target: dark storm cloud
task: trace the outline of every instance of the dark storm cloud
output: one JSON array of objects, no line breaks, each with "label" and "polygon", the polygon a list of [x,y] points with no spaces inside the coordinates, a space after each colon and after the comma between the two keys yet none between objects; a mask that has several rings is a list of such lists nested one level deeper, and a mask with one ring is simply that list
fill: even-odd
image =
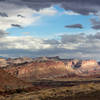
[{"label": "dark storm cloud", "polygon": [[3,1],[7,1],[5,0],[0,0],[0,2]]},{"label": "dark storm cloud", "polygon": [[91,0],[83,0],[85,1],[81,0],[45,0],[47,1],[43,0],[36,0],[38,1],[34,0],[22,0],[26,5],[34,9],[38,9],[38,10],[42,8],[48,7],[52,5],[58,4],[63,8],[66,10],[71,10],[84,15],[88,15],[90,13],[96,13],[98,10],[92,7],[95,6],[99,6],[100,5],[100,1],[96,0],[97,1]]},{"label": "dark storm cloud", "polygon": [[2,12],[0,12],[0,16],[3,17],[8,17],[8,15],[6,13]]},{"label": "dark storm cloud", "polygon": [[83,29],[83,28],[82,24],[75,24],[71,25],[67,25],[64,27],[69,28],[76,28]]},{"label": "dark storm cloud", "polygon": [[53,5],[58,5],[66,10],[71,10],[78,13],[85,15],[87,15],[91,13],[95,13],[94,14],[99,11],[100,5],[100,1],[98,0],[4,0],[9,3],[13,3],[17,5],[24,6],[26,5],[27,6],[33,9],[38,10],[49,7]]},{"label": "dark storm cloud", "polygon": [[17,24],[11,24],[13,27],[22,28],[22,26]]}]

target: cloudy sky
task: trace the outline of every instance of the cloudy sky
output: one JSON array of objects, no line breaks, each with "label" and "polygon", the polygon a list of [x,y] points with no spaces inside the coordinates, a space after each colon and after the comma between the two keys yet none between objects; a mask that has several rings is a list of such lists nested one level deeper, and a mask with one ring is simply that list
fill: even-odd
[{"label": "cloudy sky", "polygon": [[100,60],[100,0],[0,0],[0,56],[7,57],[15,57],[26,56],[30,57],[49,56],[59,56],[63,58],[74,58],[89,59],[93,59]]}]

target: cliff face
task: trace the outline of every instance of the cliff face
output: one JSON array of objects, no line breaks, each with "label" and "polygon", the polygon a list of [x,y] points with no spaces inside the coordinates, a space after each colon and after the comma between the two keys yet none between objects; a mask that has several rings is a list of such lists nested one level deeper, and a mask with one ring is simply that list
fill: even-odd
[{"label": "cliff face", "polygon": [[48,61],[38,62],[34,62],[28,63],[24,65],[22,65],[15,67],[6,68],[5,70],[13,75],[17,76],[18,78],[25,79],[31,79],[29,80],[33,79],[48,78],[53,78],[62,76],[67,75],[68,72],[67,71],[64,63],[60,61],[54,61],[50,60]]},{"label": "cliff face", "polygon": [[91,75],[95,74],[93,75],[99,74],[100,70],[100,67],[98,63],[94,60],[71,60],[73,61],[69,61],[66,65],[67,70],[74,73],[79,76],[85,76],[83,75],[87,76]]},{"label": "cliff face", "polygon": [[66,63],[66,67],[70,67],[72,69],[73,68],[74,69],[83,68],[86,69],[84,68],[88,69],[86,68],[92,69],[90,68],[99,66],[97,62],[94,60],[72,60]]},{"label": "cliff face", "polygon": [[[63,60],[56,58],[57,59],[53,58],[52,58],[40,57],[42,58],[37,58],[30,61],[29,59],[30,62],[25,63],[21,62],[17,64],[12,64],[4,68],[4,70],[21,79],[25,80],[42,79],[47,78],[45,79],[54,78],[58,78],[62,77],[66,78],[67,77],[84,76],[92,76],[90,75],[94,76],[98,74],[99,76],[100,71],[100,67],[96,61],[94,60],[76,60],[78,59],[70,60]],[[21,59],[16,59],[19,60],[23,60]],[[25,59],[24,61],[26,61]]]}]

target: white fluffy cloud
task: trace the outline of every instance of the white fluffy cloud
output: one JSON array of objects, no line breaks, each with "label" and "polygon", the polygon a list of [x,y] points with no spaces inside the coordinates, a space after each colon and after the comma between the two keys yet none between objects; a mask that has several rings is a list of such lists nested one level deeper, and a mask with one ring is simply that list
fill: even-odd
[{"label": "white fluffy cloud", "polygon": [[1,47],[0,45],[0,50],[3,49],[21,49],[33,51],[36,50],[48,49],[55,48],[62,48],[72,50],[77,48],[80,44],[81,43],[71,43],[75,40],[77,40],[79,42],[80,42],[80,38],[82,37],[77,37],[78,39],[79,40],[75,39],[74,40],[72,36],[72,39],[71,36],[69,36],[68,37],[70,37],[71,40],[69,40],[66,35],[64,39],[62,36],[60,41],[53,39],[52,40],[44,39],[37,38],[30,36],[7,36],[2,38],[1,39],[0,43]]},{"label": "white fluffy cloud", "polygon": [[[48,16],[52,16],[56,14],[57,12],[57,10],[52,7],[48,8],[41,9],[38,11],[32,9],[25,6],[21,6],[23,7],[16,5],[15,5],[12,3],[8,3],[0,2],[0,14],[1,12],[2,16],[0,16],[0,30],[8,30],[6,29],[12,28],[12,24],[15,25],[19,25],[23,27],[33,24],[37,24],[36,23],[43,15]],[[6,16],[3,15],[5,14]]]},{"label": "white fluffy cloud", "polygon": [[[31,9],[27,8],[20,8],[22,9],[17,9],[13,12],[8,13],[10,12],[6,13],[8,14],[8,17],[0,17],[0,29],[4,30],[8,29],[12,27],[12,24],[16,24],[20,25],[24,27],[29,25],[37,21],[40,17],[41,16],[33,16],[33,11]],[[26,17],[19,17],[16,15],[20,14],[24,16]]]},{"label": "white fluffy cloud", "polygon": [[19,49],[30,50],[35,51],[33,50],[44,49],[48,48],[51,46],[49,44],[45,44],[44,46],[43,41],[44,40],[37,38],[36,38],[29,36],[23,36],[19,37],[15,36],[9,36],[1,38],[0,44],[0,46],[1,44],[0,49]]}]

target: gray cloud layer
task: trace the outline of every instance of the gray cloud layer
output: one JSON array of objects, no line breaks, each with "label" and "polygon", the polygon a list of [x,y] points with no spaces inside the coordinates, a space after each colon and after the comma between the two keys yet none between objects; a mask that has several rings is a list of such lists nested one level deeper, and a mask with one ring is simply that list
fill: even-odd
[{"label": "gray cloud layer", "polygon": [[30,7],[34,9],[38,9],[42,8],[47,7],[54,4],[60,4],[61,6],[62,7],[67,10],[72,10],[79,13],[84,15],[88,15],[90,13],[96,13],[99,9],[94,8],[95,6],[99,7],[100,3],[100,1],[98,0],[83,0],[85,1],[81,0],[45,0],[47,1],[43,0],[36,0],[38,1],[34,0],[22,0],[24,4],[25,4]]},{"label": "gray cloud layer", "polygon": [[100,20],[92,19],[91,18],[92,28],[96,30],[100,30]]},{"label": "gray cloud layer", "polygon": [[3,55],[7,57],[12,57],[27,56],[31,57],[44,56],[59,56],[63,58],[75,58],[88,59],[93,59],[100,60],[100,33],[97,33],[93,35],[92,34],[88,35],[81,33],[82,34],[69,35],[67,34],[61,35],[59,40],[53,39],[41,39],[30,37],[10,37],[3,39],[1,39],[0,44],[0,55]]}]

